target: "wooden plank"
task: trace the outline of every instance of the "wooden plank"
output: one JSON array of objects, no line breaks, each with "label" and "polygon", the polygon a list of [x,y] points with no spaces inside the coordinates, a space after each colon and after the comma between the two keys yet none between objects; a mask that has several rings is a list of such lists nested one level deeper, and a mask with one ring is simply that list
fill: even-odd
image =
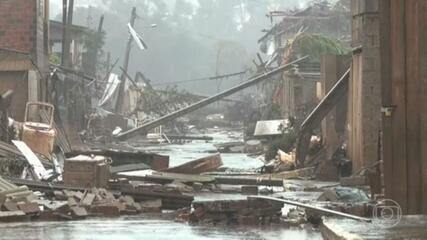
[{"label": "wooden plank", "polygon": [[151,168],[148,164],[142,163],[138,163],[136,164],[127,164],[111,167],[110,168],[110,173],[112,174],[116,174],[116,173],[133,171],[150,169]]},{"label": "wooden plank", "polygon": [[218,153],[219,154],[212,155],[205,157],[192,161],[173,167],[163,170],[163,172],[177,173],[188,174],[199,174],[205,172],[214,171],[218,169],[223,164],[222,161],[220,154]]},{"label": "wooden plank", "polygon": [[193,182],[207,183],[214,182],[215,178],[212,176],[189,174],[167,173],[152,171],[154,170],[142,170],[144,171],[132,172],[127,172],[114,175],[119,178],[126,178],[130,180],[141,181],[149,181],[161,183],[170,183],[174,181],[177,181],[185,183],[195,183]]},{"label": "wooden plank", "polygon": [[304,208],[323,213],[332,215],[351,219],[364,222],[370,222],[373,220],[368,218],[367,218],[349,214],[325,208],[315,206],[298,202],[279,198],[263,196],[249,196],[248,199],[266,199],[264,200],[283,202],[283,203]]},{"label": "wooden plank", "polygon": [[351,67],[351,78],[349,92],[349,98],[352,101],[349,101],[349,111],[348,118],[350,128],[349,129],[349,156],[353,163],[353,170],[356,171],[360,170],[363,166],[362,153],[362,139],[362,121],[361,117],[362,113],[362,100],[363,98],[361,88],[362,88],[361,84],[363,83],[362,78],[362,60],[363,58],[362,53],[357,53],[353,55],[353,59]]},{"label": "wooden plank", "polygon": [[[419,71],[420,85],[419,90],[420,97],[419,99],[420,103],[427,103],[427,13],[427,1],[419,0],[418,3],[418,17],[419,29],[418,33],[420,34],[419,38],[419,55],[420,53],[419,60],[420,67]],[[427,104],[419,104],[417,105],[423,109],[419,109],[420,117],[420,145],[421,143],[420,151],[421,171],[421,212],[423,214],[427,214],[427,157]]]},{"label": "wooden plank", "polygon": [[251,176],[216,176],[215,179],[215,183],[217,184],[238,185],[248,185],[269,186],[275,186],[282,187],[283,185],[283,178],[280,177],[276,178],[272,178],[270,174],[269,176],[264,176],[255,175]]},{"label": "wooden plank", "polygon": [[349,79],[350,73],[350,69],[347,70],[336,83],[326,95],[308,116],[301,125],[300,130],[299,138],[297,143],[296,152],[296,160],[298,165],[302,165],[304,163],[307,152],[307,141],[308,137],[314,129],[314,128],[318,126],[326,115],[341,101],[348,91]]},{"label": "wooden plank", "polygon": [[408,175],[408,184],[407,189],[408,193],[407,197],[408,207],[408,214],[415,214],[420,212],[421,201],[421,170],[420,147],[420,129],[419,98],[420,94],[419,61],[419,45],[418,6],[419,0],[407,0],[405,3],[405,19],[406,55],[406,136],[406,156]]},{"label": "wooden plank", "polygon": [[404,36],[405,32],[404,18],[405,12],[405,2],[402,0],[391,1],[391,50],[391,67],[392,71],[391,75],[392,87],[392,105],[396,107],[392,116],[392,142],[392,167],[393,165],[392,174],[392,199],[396,200],[401,206],[404,213],[407,213],[407,185],[406,144],[401,144],[406,142],[406,101],[405,62],[405,40]]},{"label": "wooden plank", "polygon": [[[391,72],[392,71],[391,67],[390,24],[391,17],[390,14],[390,0],[380,0],[381,26],[382,26],[380,36],[381,58],[381,81],[382,103],[382,107],[392,106]],[[383,162],[384,184],[385,194],[386,198],[392,198],[392,191],[393,186],[392,182],[393,158],[392,151],[393,147],[392,132],[392,118],[383,113],[382,116],[382,156]]]}]

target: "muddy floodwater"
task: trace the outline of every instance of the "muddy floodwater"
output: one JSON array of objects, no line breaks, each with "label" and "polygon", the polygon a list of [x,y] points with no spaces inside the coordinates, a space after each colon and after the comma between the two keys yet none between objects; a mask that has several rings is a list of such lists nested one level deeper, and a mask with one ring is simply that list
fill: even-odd
[{"label": "muddy floodwater", "polygon": [[[183,144],[157,145],[145,147],[141,148],[144,150],[170,156],[170,165],[171,167],[212,154],[216,151],[214,144],[219,143],[244,141],[239,133],[234,131],[224,131],[211,129],[208,134],[204,134],[207,136],[213,137],[213,141],[202,141],[198,140]],[[238,153],[222,153],[221,156],[223,163],[223,167],[246,170],[251,169],[262,167],[263,162],[255,158],[248,157],[246,154]]]},{"label": "muddy floodwater", "polygon": [[[232,227],[193,226],[162,217],[140,215],[136,216],[106,219],[95,218],[81,221],[49,222],[33,222],[0,224],[0,239],[21,240],[43,239],[66,240],[105,240],[142,239],[172,239],[176,240],[203,239],[307,239],[313,240],[322,239],[320,232],[309,227],[297,227],[293,228],[276,226],[272,227],[254,227],[248,228]],[[182,145],[177,144],[147,147],[145,150],[170,156],[170,165],[174,166],[211,154],[215,149],[213,143],[233,141],[239,141],[235,138],[230,138],[230,132],[218,131],[208,135],[214,137],[214,141],[209,142],[197,141]],[[223,162],[225,167],[246,170],[258,168],[264,164],[258,159],[249,157],[244,154],[221,154]],[[236,199],[245,197],[237,194],[209,194],[205,196],[203,194],[194,198],[199,199]]]},{"label": "muddy floodwater", "polygon": [[45,222],[1,224],[0,229],[1,235],[0,239],[27,240],[43,239],[62,240],[112,240],[135,239],[151,239],[149,240],[162,239],[186,240],[193,239],[314,239],[322,239],[320,233],[303,230],[297,228],[293,229],[271,228],[243,228],[237,229],[213,227],[190,226],[186,224],[175,222],[170,220],[146,219],[139,217],[126,217],[128,218],[106,219],[94,219],[81,221],[59,222]]}]

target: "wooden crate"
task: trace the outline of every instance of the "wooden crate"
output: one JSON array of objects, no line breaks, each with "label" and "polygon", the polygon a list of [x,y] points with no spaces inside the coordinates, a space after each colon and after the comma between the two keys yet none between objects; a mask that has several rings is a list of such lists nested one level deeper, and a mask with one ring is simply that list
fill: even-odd
[{"label": "wooden crate", "polygon": [[81,187],[100,187],[104,188],[107,187],[110,173],[109,172],[109,159],[105,157],[101,156],[96,156],[92,157],[83,155],[80,155],[73,158],[67,159],[64,164],[64,168],[63,179],[65,184],[70,186]]}]

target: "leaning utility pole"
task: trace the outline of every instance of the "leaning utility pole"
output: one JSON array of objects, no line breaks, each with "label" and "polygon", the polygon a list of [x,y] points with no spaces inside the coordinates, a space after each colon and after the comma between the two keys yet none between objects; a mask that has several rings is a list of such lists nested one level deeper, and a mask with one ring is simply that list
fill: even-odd
[{"label": "leaning utility pole", "polygon": [[126,140],[133,137],[143,134],[147,134],[148,131],[158,126],[163,125],[168,122],[172,120],[199,109],[224,98],[242,90],[265,80],[270,79],[275,75],[282,72],[286,71],[294,67],[294,65],[306,60],[308,56],[303,57],[295,60],[285,65],[279,67],[270,71],[249,79],[249,80],[213,96],[202,100],[184,108],[161,117],[159,119],[148,122],[136,128],[129,130],[118,135],[117,138],[120,140]]},{"label": "leaning utility pole", "polygon": [[67,10],[68,2],[67,0],[63,0],[63,4],[62,15],[63,13],[62,20],[62,47],[61,64],[63,66],[65,66],[66,62],[65,57],[65,48],[64,39],[66,38],[66,34],[67,16]]},{"label": "leaning utility pole", "polygon": [[[118,96],[115,108],[116,113],[122,114],[123,112],[123,106],[124,90],[126,82],[126,77],[125,72],[129,71],[128,70],[129,61],[130,57],[130,53],[133,39],[131,35],[132,34],[129,34],[129,38],[127,43],[124,62],[123,66],[123,70],[124,70],[121,75],[120,80],[121,80],[118,91]],[[136,11],[136,7],[133,7],[130,20],[130,24],[133,28],[134,27],[136,16],[137,18]]]},{"label": "leaning utility pole", "polygon": [[63,49],[63,54],[62,52],[63,60],[63,66],[71,68],[70,50],[71,40],[71,30],[73,19],[74,0],[69,0],[67,16],[67,22],[66,20],[64,39],[63,37],[62,44],[64,45],[62,49]]},{"label": "leaning utility pole", "polygon": [[[100,48],[97,46],[92,49],[88,49],[89,59],[89,60],[86,67],[86,71],[90,77],[91,76],[94,77],[95,80],[93,81],[97,81],[97,73],[98,59],[98,55]],[[104,15],[103,14],[100,18],[98,27],[97,32],[97,37],[98,37],[102,36],[104,19]],[[97,82],[95,82],[95,87],[97,90]]]}]

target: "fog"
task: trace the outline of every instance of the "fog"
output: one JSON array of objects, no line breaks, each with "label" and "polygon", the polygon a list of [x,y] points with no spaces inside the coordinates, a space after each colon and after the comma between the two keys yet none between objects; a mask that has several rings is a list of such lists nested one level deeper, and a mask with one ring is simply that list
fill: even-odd
[{"label": "fog", "polygon": [[[142,51],[135,46],[132,50],[129,71],[133,76],[136,71],[142,71],[157,88],[166,87],[166,83],[243,71],[254,66],[252,62],[259,48],[257,41],[263,34],[261,30],[271,28],[270,19],[265,16],[269,11],[290,9],[304,6],[310,0],[163,0],[75,0],[74,24],[96,29],[101,15],[105,14],[104,29],[106,34],[104,51],[111,53],[112,62],[119,57],[119,65],[122,65],[128,32],[126,26],[129,21],[132,6],[137,7],[138,18],[134,28],[142,35],[149,49]],[[217,92],[217,83],[213,81],[193,81],[186,83],[180,83],[178,87],[200,94],[211,94]],[[51,0],[51,19],[61,20],[61,0]],[[229,88],[243,80],[248,76],[238,76],[223,80],[219,90]],[[151,24],[156,24],[157,28],[151,28]],[[116,67],[115,72],[121,72]]]}]

